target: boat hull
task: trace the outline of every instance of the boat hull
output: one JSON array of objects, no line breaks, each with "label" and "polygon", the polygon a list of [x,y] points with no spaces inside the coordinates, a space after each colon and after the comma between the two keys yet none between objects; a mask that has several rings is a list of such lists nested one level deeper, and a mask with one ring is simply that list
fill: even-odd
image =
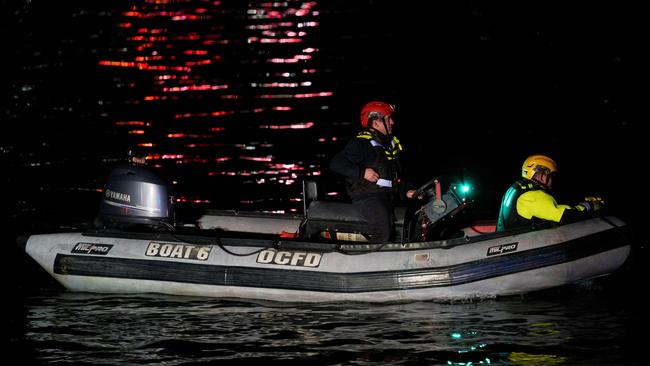
[{"label": "boat hull", "polygon": [[497,233],[437,242],[373,245],[348,245],[240,238],[181,237],[161,234],[71,233],[32,235],[25,245],[25,251],[68,290],[109,293],[144,293],[149,292],[181,295],[300,302],[324,302],[353,301],[374,302],[481,298],[524,293],[563,285],[612,273],[624,263],[631,250],[622,231],[625,224],[610,216],[542,230],[513,233]]}]

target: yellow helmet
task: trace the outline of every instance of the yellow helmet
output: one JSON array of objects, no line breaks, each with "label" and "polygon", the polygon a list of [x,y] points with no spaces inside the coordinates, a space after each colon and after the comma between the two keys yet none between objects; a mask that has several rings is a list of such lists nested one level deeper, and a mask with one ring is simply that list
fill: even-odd
[{"label": "yellow helmet", "polygon": [[532,155],[527,158],[524,162],[522,166],[522,177],[532,180],[536,172],[542,172],[546,174],[550,174],[558,170],[557,165],[554,160],[546,156],[542,155]]}]

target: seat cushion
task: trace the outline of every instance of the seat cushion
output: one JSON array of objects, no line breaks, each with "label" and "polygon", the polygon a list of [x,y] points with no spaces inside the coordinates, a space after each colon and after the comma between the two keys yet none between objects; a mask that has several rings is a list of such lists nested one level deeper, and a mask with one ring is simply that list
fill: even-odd
[{"label": "seat cushion", "polygon": [[365,220],[360,215],[351,203],[320,201],[312,201],[308,209],[307,216],[307,220],[316,220],[342,222],[354,222],[365,223]]}]

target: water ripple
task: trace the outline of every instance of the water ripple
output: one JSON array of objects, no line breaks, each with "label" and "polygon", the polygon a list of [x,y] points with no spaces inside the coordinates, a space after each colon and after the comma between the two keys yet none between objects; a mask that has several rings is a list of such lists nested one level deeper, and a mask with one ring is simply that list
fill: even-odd
[{"label": "water ripple", "polygon": [[632,356],[641,352],[624,343],[630,339],[625,326],[630,320],[630,314],[598,298],[598,293],[586,295],[580,291],[569,297],[520,297],[465,303],[420,302],[403,304],[278,304],[152,295],[114,295],[56,292],[45,296],[27,297],[25,307],[25,333],[19,343],[32,350],[30,354],[39,363],[73,363],[179,365],[217,362],[312,363],[316,365],[345,364],[388,364],[392,365],[489,363],[502,365],[591,364],[634,364]]}]

